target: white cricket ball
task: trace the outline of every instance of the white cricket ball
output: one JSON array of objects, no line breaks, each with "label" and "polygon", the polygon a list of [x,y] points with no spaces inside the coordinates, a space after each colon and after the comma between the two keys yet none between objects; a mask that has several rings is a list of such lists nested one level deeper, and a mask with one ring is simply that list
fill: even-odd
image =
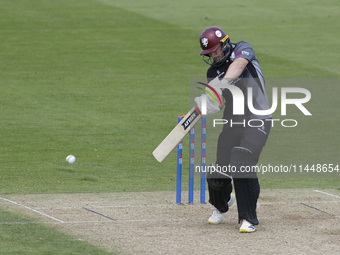
[{"label": "white cricket ball", "polygon": [[66,158],[67,163],[72,164],[76,161],[76,157],[73,155],[68,155]]}]

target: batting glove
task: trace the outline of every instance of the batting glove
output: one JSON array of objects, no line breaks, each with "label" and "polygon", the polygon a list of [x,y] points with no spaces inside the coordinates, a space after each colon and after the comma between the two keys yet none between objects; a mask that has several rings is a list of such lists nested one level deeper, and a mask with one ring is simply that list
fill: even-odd
[{"label": "batting glove", "polygon": [[194,100],[196,103],[202,114],[203,115],[211,115],[216,113],[221,110],[221,109],[211,97],[211,96],[205,93],[200,96],[195,98]]}]

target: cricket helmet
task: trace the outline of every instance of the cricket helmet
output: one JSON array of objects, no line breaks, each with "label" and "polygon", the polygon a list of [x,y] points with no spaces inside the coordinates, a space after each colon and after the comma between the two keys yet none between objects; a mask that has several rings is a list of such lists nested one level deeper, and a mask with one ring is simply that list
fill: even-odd
[{"label": "cricket helmet", "polygon": [[[206,28],[200,35],[200,41],[201,49],[200,55],[204,55],[203,56],[203,60],[209,64],[213,64],[213,60],[208,55],[213,52],[221,45],[222,47],[222,53],[223,51],[225,57],[222,59],[224,60],[227,58],[230,52],[230,39],[228,35],[220,28],[216,26]],[[209,59],[208,61],[204,57],[205,56],[209,57]],[[216,61],[215,64],[217,64]]]}]

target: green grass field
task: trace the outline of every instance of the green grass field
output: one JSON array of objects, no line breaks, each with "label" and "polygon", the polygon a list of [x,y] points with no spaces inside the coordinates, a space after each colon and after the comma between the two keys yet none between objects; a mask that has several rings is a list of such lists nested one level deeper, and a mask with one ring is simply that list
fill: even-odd
[{"label": "green grass field", "polygon": [[[268,144],[263,153],[263,160],[272,163],[317,164],[339,164],[339,87],[340,69],[339,60],[339,2],[334,0],[320,1],[313,0],[295,1],[215,1],[213,5],[207,1],[103,0],[1,0],[0,81],[0,137],[1,143],[0,194],[112,192],[175,190],[175,154],[171,155],[164,163],[160,164],[153,159],[151,152],[172,128],[176,124],[177,116],[187,112],[190,105],[190,78],[204,78],[207,66],[201,59],[198,38],[204,28],[215,25],[225,28],[234,43],[241,40],[249,42],[254,48],[266,77],[271,79],[296,78],[320,78],[318,83],[303,84],[312,92],[312,99],[308,106],[314,116],[307,118],[295,112],[289,117],[299,119],[300,125],[293,129],[273,128]],[[0,226],[0,248],[3,254],[49,254],[48,250],[57,245],[60,254],[83,254],[84,249],[94,249],[65,237],[51,229],[38,225],[23,224],[15,227]],[[333,178],[265,179],[262,183],[262,188],[327,188],[340,189],[340,178]],[[47,231],[46,236],[58,236],[55,242],[47,242],[42,251],[33,249],[36,239],[41,238],[41,231]],[[22,238],[14,233],[19,230],[34,233],[19,244],[13,239]],[[0,222],[8,222],[17,216],[1,210]],[[73,153],[77,158],[75,165],[67,165],[64,157]],[[107,254],[97,249],[90,254]]]}]

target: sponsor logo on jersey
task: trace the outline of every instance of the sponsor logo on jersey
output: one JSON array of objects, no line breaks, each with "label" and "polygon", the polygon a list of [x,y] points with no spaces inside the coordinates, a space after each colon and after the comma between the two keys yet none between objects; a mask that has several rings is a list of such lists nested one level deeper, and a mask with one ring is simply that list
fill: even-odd
[{"label": "sponsor logo on jersey", "polygon": [[241,51],[235,54],[237,55],[235,56],[242,55],[250,56],[250,53],[246,51]]},{"label": "sponsor logo on jersey", "polygon": [[225,72],[221,72],[220,70],[217,70],[217,77],[219,78],[224,76]]}]

